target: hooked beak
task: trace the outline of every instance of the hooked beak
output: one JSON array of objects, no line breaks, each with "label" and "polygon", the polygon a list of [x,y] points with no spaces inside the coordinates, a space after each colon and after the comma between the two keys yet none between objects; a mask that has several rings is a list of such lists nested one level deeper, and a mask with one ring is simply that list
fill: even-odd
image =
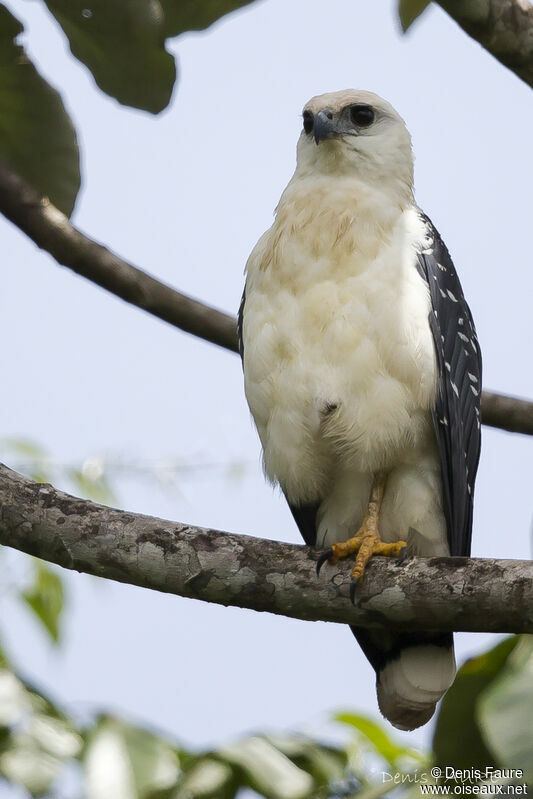
[{"label": "hooked beak", "polygon": [[315,116],[313,131],[314,138],[317,145],[323,140],[331,138],[338,135],[337,124],[332,111],[328,109],[324,109]]}]

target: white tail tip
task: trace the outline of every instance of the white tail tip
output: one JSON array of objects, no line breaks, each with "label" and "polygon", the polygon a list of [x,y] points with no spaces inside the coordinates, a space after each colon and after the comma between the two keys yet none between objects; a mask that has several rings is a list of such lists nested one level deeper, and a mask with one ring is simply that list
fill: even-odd
[{"label": "white tail tip", "polygon": [[412,730],[425,724],[433,715],[437,703],[454,681],[456,670],[453,646],[447,647],[426,644],[408,647],[400,652],[399,656],[388,662],[378,674],[377,683],[378,702],[381,712],[394,726],[402,730]]}]

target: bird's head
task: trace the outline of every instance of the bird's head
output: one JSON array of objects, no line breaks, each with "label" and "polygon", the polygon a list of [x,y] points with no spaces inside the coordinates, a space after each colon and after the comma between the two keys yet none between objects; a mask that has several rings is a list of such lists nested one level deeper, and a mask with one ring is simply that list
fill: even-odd
[{"label": "bird's head", "polygon": [[350,175],[377,185],[396,187],[411,194],[413,182],[413,157],[411,147],[411,138],[403,120],[389,103],[377,95],[367,91],[351,89],[313,97],[303,108],[303,128],[298,144],[296,174]]}]

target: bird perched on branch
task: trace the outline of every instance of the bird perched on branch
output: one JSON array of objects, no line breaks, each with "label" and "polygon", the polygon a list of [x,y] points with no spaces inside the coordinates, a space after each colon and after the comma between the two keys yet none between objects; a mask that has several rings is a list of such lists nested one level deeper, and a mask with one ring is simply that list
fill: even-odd
[{"label": "bird perched on branch", "polygon": [[[305,105],[295,171],[277,206],[274,224],[261,238],[248,259],[245,289],[239,315],[239,335],[247,399],[261,440],[266,477],[280,485],[306,544],[324,549],[317,566],[354,555],[351,595],[356,600],[356,587],[372,554],[403,557],[405,552],[427,556],[470,555],[473,492],[480,447],[481,358],[473,322],[449,253],[431,222],[414,203],[412,143],[404,122],[388,102],[368,91],[347,90],[315,97]],[[378,703],[384,716],[399,729],[413,729],[427,722],[456,675],[452,635],[448,633],[411,633],[351,628],[376,673]]]}]

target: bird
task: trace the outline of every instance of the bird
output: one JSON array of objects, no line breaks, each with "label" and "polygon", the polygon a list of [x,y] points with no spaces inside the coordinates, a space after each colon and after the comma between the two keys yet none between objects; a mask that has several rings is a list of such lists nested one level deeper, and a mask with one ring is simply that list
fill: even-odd
[{"label": "bird", "polygon": [[[470,556],[474,487],[480,452],[481,354],[473,320],[449,252],[436,229],[414,200],[412,140],[405,123],[390,103],[370,91],[349,89],[315,96],[303,108],[295,171],[279,200],[273,224],[260,238],[247,260],[245,285],[238,316],[239,348],[243,364],[245,395],[261,442],[266,479],[281,488],[306,545],[323,549],[317,568],[354,555],[351,585],[352,601],[371,556]],[[383,716],[399,729],[412,730],[428,722],[456,674],[452,632],[408,632],[351,628],[375,673],[378,706]]]}]

